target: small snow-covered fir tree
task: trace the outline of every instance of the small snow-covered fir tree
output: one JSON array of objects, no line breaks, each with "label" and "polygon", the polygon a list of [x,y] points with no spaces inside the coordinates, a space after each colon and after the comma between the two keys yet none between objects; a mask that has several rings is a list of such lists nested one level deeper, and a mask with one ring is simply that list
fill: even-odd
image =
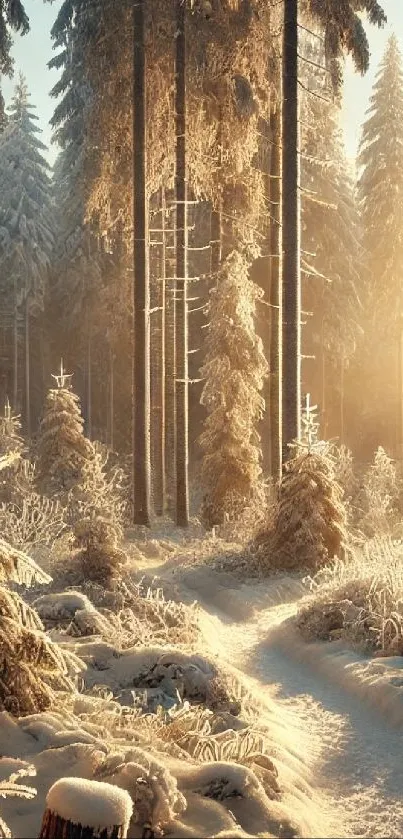
[{"label": "small snow-covered fir tree", "polygon": [[262,498],[260,438],[256,428],[265,407],[261,392],[268,367],[263,351],[263,345],[255,330],[255,307],[263,292],[249,279],[247,259],[237,251],[228,256],[219,275],[216,288],[211,293],[209,326],[205,350],[205,358],[201,373],[205,381],[201,400],[208,413],[199,442],[203,451],[202,478],[204,493],[202,516],[207,526],[222,524],[226,518],[238,516],[245,507]]},{"label": "small snow-covered fir tree", "polygon": [[300,449],[296,456],[286,464],[285,471],[280,488],[280,493],[274,530],[266,544],[267,561],[278,567],[286,569],[308,568],[313,569],[319,568],[340,554],[347,539],[347,515],[342,501],[343,491],[335,480],[333,463],[329,453],[324,451]]},{"label": "small snow-covered fir tree", "polygon": [[9,505],[18,503],[23,495],[29,490],[30,482],[29,464],[25,457],[25,445],[21,433],[21,424],[19,415],[14,415],[8,400],[6,399],[3,413],[0,417],[0,458],[12,455],[9,465],[0,471],[0,505]]},{"label": "small snow-covered fir tree", "polygon": [[268,526],[257,535],[256,546],[264,566],[286,569],[317,569],[341,554],[347,542],[347,514],[343,500],[344,491],[335,478],[335,464],[330,445],[318,439],[319,424],[316,413],[316,406],[311,406],[308,393],[302,415],[302,439],[293,443],[294,457],[286,463],[279,491],[279,498],[275,509],[271,511]]},{"label": "small snow-covered fir tree", "polygon": [[81,414],[78,396],[73,392],[70,382],[71,376],[66,374],[61,362],[60,374],[54,376],[58,387],[50,389],[47,395],[37,441],[36,452],[37,479],[40,487],[45,494],[66,494],[83,479],[84,468],[93,455],[93,449],[89,440],[85,438],[83,431],[84,421]]},{"label": "small snow-covered fir tree", "polygon": [[106,462],[100,447],[93,443],[93,457],[87,461],[83,468],[81,481],[70,500],[70,508],[72,515],[72,527],[75,545],[80,549],[78,559],[84,579],[106,584],[111,582],[115,572],[125,561],[125,554],[118,548],[123,536],[124,503],[122,497],[122,475],[120,469],[113,469],[108,476],[106,472]]},{"label": "small snow-covered fir tree", "polygon": [[22,453],[24,446],[24,442],[21,433],[21,427],[20,416],[13,414],[8,398],[7,397],[4,407],[3,413],[0,417],[0,456],[6,454],[13,452],[17,452]]},{"label": "small snow-covered fir tree", "polygon": [[360,525],[367,534],[372,536],[378,533],[390,533],[397,521],[399,500],[401,489],[397,473],[396,465],[380,445],[374,455],[374,459],[364,478],[360,501],[363,514]]}]

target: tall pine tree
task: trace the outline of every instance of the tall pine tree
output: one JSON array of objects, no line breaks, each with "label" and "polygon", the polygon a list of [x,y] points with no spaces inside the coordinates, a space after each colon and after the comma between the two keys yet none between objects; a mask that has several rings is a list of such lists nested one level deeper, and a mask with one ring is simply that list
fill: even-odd
[{"label": "tall pine tree", "polygon": [[359,223],[352,175],[346,157],[339,121],[339,102],[333,100],[330,81],[326,72],[318,73],[318,66],[325,66],[324,53],[312,37],[304,34],[302,54],[317,65],[305,64],[303,70],[303,80],[310,93],[305,91],[301,101],[302,121],[301,139],[302,153],[301,167],[302,207],[302,289],[303,317],[302,346],[305,357],[302,367],[302,381],[304,390],[313,394],[320,407],[321,432],[324,439],[334,435],[343,436],[345,406],[344,389],[344,374],[354,353],[361,331],[362,309],[361,247],[359,243]]},{"label": "tall pine tree", "polygon": [[[374,434],[371,440],[371,448],[382,443],[401,456],[403,447],[403,427],[402,417],[403,387],[402,378],[403,322],[400,315],[403,305],[403,290],[401,280],[403,269],[403,64],[395,35],[390,38],[378,72],[363,129],[358,161],[360,172],[358,186],[364,231],[363,241],[365,250],[366,272],[369,284],[367,304],[367,330],[366,353],[362,359],[362,367],[367,383],[363,407],[369,428]],[[374,344],[378,349],[373,352]]]},{"label": "tall pine tree", "polygon": [[[21,75],[12,102],[7,126],[0,139],[0,268],[3,315],[9,313],[8,327],[14,327],[18,344],[18,330],[23,316],[25,324],[25,423],[28,434],[30,430],[31,378],[30,373],[34,372],[36,381],[41,381],[41,367],[40,363],[31,371],[31,354],[30,329],[32,318],[39,320],[43,308],[48,279],[51,256],[54,243],[53,211],[51,193],[50,168],[43,154],[47,149],[37,136],[40,130],[34,122],[39,118],[33,113],[25,80]],[[11,393],[11,372],[14,364],[14,378],[17,379],[18,351],[12,356],[13,341],[9,340],[8,375],[7,389]],[[42,331],[39,325],[37,336],[41,341]]]}]

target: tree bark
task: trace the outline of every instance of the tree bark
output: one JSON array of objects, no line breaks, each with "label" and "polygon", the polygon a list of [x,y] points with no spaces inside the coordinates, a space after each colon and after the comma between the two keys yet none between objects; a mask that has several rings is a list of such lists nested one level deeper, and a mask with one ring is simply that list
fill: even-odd
[{"label": "tree bark", "polygon": [[109,391],[109,435],[110,447],[113,452],[114,448],[114,355],[112,346],[110,346],[109,351],[110,362]]},{"label": "tree bark", "polygon": [[344,383],[345,365],[345,361],[342,355],[340,362],[340,443],[344,443]]},{"label": "tree bark", "polygon": [[[220,194],[217,199],[217,206],[211,211],[210,230],[211,252],[210,269],[211,277],[210,288],[217,285],[217,275],[221,266],[222,258],[222,198]],[[218,121],[217,143],[218,147],[218,166],[221,170],[222,162],[222,116],[220,107]]]},{"label": "tree bark", "polygon": [[161,355],[160,370],[159,395],[160,405],[160,425],[159,442],[160,450],[159,454],[160,458],[160,475],[159,494],[160,498],[159,509],[160,515],[164,515],[166,507],[166,417],[165,394],[166,364],[166,320],[165,316],[166,304],[166,267],[167,263],[166,258],[166,201],[165,188],[161,187],[161,255],[160,264],[161,268],[160,273],[160,288],[159,301],[161,309],[160,318],[160,351]]},{"label": "tree bark", "polygon": [[[168,272],[170,277],[166,281],[165,320],[165,385],[164,389],[165,409],[165,471],[166,503],[169,514],[174,518],[176,507],[176,378],[176,312],[175,307],[176,281],[171,278],[175,271],[173,259],[168,257],[166,241],[168,232],[170,233],[170,238],[176,242],[175,229],[167,230],[165,220],[164,225],[165,247],[165,265],[162,269],[165,277],[167,273],[167,264],[173,269]],[[175,253],[175,246],[170,252]],[[166,197],[164,193],[164,203]]]},{"label": "tree bark", "polygon": [[271,216],[270,235],[270,313],[271,322],[269,359],[270,358],[269,404],[270,416],[270,460],[271,474],[274,481],[278,483],[281,478],[282,462],[282,294],[281,285],[282,281],[281,268],[282,244],[281,211],[281,115],[278,103],[275,111],[271,112],[270,123],[271,151],[270,160],[270,212]]},{"label": "tree bark", "polygon": [[176,446],[176,521],[178,526],[187,527],[189,523],[188,452],[188,342],[187,269],[187,188],[186,165],[186,4],[181,0],[177,0],[177,20],[175,68],[176,160],[175,185],[176,213],[176,339],[177,343],[176,356],[176,425],[177,429]]},{"label": "tree bark", "polygon": [[323,330],[322,333],[322,352],[321,375],[321,419],[322,435],[324,440],[328,439],[327,438],[327,414],[326,391],[326,352],[324,347],[323,338]]},{"label": "tree bark", "polygon": [[283,388],[283,462],[290,457],[289,443],[300,438],[301,412],[301,297],[300,266],[300,196],[299,192],[300,178],[299,148],[298,69],[298,0],[287,0],[284,5],[283,46],[283,70],[282,163],[282,225],[283,247],[282,282],[283,308],[283,370],[282,374]]},{"label": "tree bark", "polygon": [[149,318],[150,300],[148,250],[148,225],[146,183],[146,81],[145,36],[145,0],[136,0],[133,6],[133,225],[133,268],[133,336],[134,346],[132,399],[133,397],[133,524],[150,526],[150,331]]},{"label": "tree bark", "polygon": [[29,303],[29,297],[27,294],[25,304],[25,388],[26,400],[25,398],[26,406],[26,435],[29,440],[31,436],[31,399],[30,370],[30,326]]},{"label": "tree bark", "polygon": [[165,208],[161,197],[156,218],[161,220],[161,224],[157,223],[161,242],[157,255],[155,248],[158,243],[154,243],[154,250],[150,250],[150,277],[152,321],[151,326],[151,444],[152,494],[154,509],[157,516],[163,516],[165,507],[165,457],[164,453],[165,441],[164,395],[165,357],[164,351],[165,347],[165,277],[163,276],[165,268]]},{"label": "tree bark", "polygon": [[13,334],[13,409],[15,413],[17,413],[18,391],[18,311],[16,306],[14,313]]},{"label": "tree bark", "polygon": [[403,319],[402,322],[397,340],[397,383],[398,405],[398,411],[396,427],[396,458],[403,461]]},{"label": "tree bark", "polygon": [[87,411],[87,430],[88,438],[92,440],[92,351],[91,328],[91,321],[90,314],[88,311],[87,328],[88,332],[87,339]]}]

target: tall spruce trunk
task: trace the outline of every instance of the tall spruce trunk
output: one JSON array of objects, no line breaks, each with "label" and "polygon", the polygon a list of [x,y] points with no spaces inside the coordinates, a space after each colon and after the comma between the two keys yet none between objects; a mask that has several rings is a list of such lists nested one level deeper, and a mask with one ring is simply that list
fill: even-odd
[{"label": "tall spruce trunk", "polygon": [[88,332],[87,339],[87,373],[86,377],[87,381],[87,434],[90,440],[92,437],[92,347],[91,324],[90,312],[88,310],[87,327]]},{"label": "tall spruce trunk", "polygon": [[176,156],[175,187],[176,211],[176,522],[178,526],[187,527],[189,522],[188,453],[188,342],[187,269],[187,190],[186,167],[186,5],[184,0],[177,0],[175,80]]},{"label": "tall spruce trunk", "polygon": [[13,405],[14,413],[18,413],[17,407],[18,399],[18,329],[18,313],[17,306],[15,306],[14,314],[13,329]]},{"label": "tall spruce trunk", "polygon": [[340,363],[340,442],[344,444],[344,410],[345,388],[344,382],[345,376],[345,361],[342,356]]},{"label": "tall spruce trunk", "polygon": [[133,199],[133,338],[134,346],[132,399],[133,397],[133,524],[150,526],[150,380],[149,315],[150,303],[148,248],[148,224],[146,182],[146,68],[145,45],[145,10],[146,0],[136,0],[133,6]]},{"label": "tall spruce trunk", "polygon": [[[175,301],[176,289],[176,281],[172,278],[176,268],[174,260],[176,236],[175,229],[167,229],[166,218],[163,224],[163,234],[165,241],[165,264],[163,271],[166,281],[165,304],[165,377],[164,395],[165,407],[165,481],[166,503],[167,510],[172,518],[175,518],[176,502],[176,307]],[[168,232],[174,245],[170,247],[170,256],[168,256],[168,248],[167,244]],[[166,208],[166,197],[165,192],[163,202]]]},{"label": "tall spruce trunk", "polygon": [[30,325],[29,302],[29,295],[27,294],[25,302],[25,397],[26,419],[26,434],[29,440],[31,436],[31,394],[30,371]]},{"label": "tall spruce trunk", "polygon": [[152,472],[151,476],[153,505],[156,516],[163,516],[165,507],[165,457],[164,453],[165,443],[164,389],[165,369],[165,279],[164,275],[165,267],[165,243],[164,218],[165,210],[162,199],[159,202],[159,211],[155,213],[155,217],[162,222],[158,226],[158,235],[162,237],[154,245],[159,245],[159,251],[156,255],[155,247],[150,254],[150,286],[152,319],[151,326],[151,466]]},{"label": "tall spruce trunk", "polygon": [[160,455],[160,476],[159,483],[160,505],[160,514],[164,515],[166,507],[166,417],[165,394],[166,364],[166,315],[165,317],[167,289],[166,288],[167,277],[166,240],[166,201],[165,188],[161,187],[161,247],[160,270],[160,290],[159,301],[161,309],[160,318],[160,354],[161,352],[159,391],[160,411],[159,447]]},{"label": "tall spruce trunk", "polygon": [[[222,261],[222,198],[220,194],[217,199],[217,204],[211,213],[210,226],[210,271],[211,275],[210,288],[217,285],[217,277]],[[219,148],[218,159],[218,166],[221,170],[222,162],[222,114],[220,107],[218,119],[217,144]]]},{"label": "tall spruce trunk", "polygon": [[270,379],[269,383],[270,415],[270,462],[272,479],[277,483],[281,480],[282,460],[282,285],[281,263],[282,249],[281,204],[281,115],[279,103],[272,112],[270,118],[271,156],[270,154],[270,181],[269,186],[271,223],[270,228],[270,316],[271,320],[270,339]]},{"label": "tall spruce trunk", "polygon": [[282,80],[283,84],[282,148],[282,225],[283,247],[282,279],[283,323],[282,419],[283,437],[283,462],[290,457],[289,443],[300,438],[301,412],[301,296],[300,265],[300,196],[299,192],[300,178],[299,144],[298,73],[298,0],[285,0],[284,5]]},{"label": "tall spruce trunk", "polygon": [[109,349],[109,444],[112,451],[114,450],[114,354],[112,346],[110,344]]}]

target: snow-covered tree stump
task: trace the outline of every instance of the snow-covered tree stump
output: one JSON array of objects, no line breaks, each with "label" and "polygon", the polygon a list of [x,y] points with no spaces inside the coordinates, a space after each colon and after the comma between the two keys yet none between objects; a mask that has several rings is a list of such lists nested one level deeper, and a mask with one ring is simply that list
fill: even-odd
[{"label": "snow-covered tree stump", "polygon": [[132,801],[128,792],[110,784],[78,778],[62,778],[51,787],[47,795],[46,802],[39,839],[60,839],[65,836],[71,839],[126,839],[133,807]]}]

